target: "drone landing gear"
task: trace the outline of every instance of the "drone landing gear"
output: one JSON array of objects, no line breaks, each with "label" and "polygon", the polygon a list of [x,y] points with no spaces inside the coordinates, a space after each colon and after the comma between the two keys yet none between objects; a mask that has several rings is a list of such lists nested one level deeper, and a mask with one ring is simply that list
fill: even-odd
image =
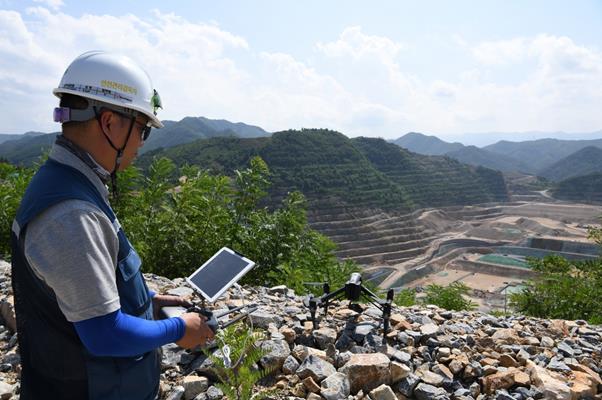
[{"label": "drone landing gear", "polygon": [[365,300],[375,306],[383,312],[383,337],[385,337],[389,328],[389,322],[391,314],[391,307],[394,295],[394,291],[392,289],[388,291],[386,300],[382,300],[378,296],[362,285],[361,275],[358,273],[353,273],[350,278],[346,283],[344,287],[338,289],[331,293],[329,283],[324,283],[323,288],[324,295],[318,297],[310,296],[304,300],[304,305],[310,309],[310,317],[313,324],[313,328],[317,329],[319,324],[316,318],[316,314],[319,307],[323,307],[325,316],[331,301],[345,298],[351,301],[357,301],[361,299]]}]

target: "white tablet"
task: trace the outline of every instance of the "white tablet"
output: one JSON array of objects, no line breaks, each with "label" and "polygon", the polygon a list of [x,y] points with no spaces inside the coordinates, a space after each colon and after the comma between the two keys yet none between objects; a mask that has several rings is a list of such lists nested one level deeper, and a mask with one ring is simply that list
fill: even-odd
[{"label": "white tablet", "polygon": [[202,295],[207,301],[214,302],[222,294],[248,272],[255,264],[255,263],[232,250],[226,247],[223,247],[191,275],[185,279],[191,287]]}]

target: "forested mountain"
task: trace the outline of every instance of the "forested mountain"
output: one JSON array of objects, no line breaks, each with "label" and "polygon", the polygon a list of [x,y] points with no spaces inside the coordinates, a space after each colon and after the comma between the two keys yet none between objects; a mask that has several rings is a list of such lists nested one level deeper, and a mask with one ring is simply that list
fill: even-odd
[{"label": "forested mountain", "polygon": [[393,141],[392,143],[409,150],[415,153],[427,155],[443,155],[452,151],[458,150],[464,147],[464,145],[456,142],[452,143],[446,142],[434,136],[429,136],[419,133],[411,132]]},{"label": "forested mountain", "polygon": [[496,154],[486,150],[473,146],[466,146],[462,148],[445,154],[447,156],[466,164],[477,166],[481,166],[505,172],[527,172],[531,170],[530,166],[520,160],[500,154]]},{"label": "forested mountain", "polygon": [[57,133],[52,133],[48,134],[29,134],[21,135],[16,139],[6,141],[0,144],[0,159],[5,159],[14,164],[25,165],[31,165],[40,159],[41,155],[50,148],[55,139]]},{"label": "forested mountain", "polygon": [[[459,143],[449,143],[432,136],[428,136],[418,133],[409,133],[392,142],[398,145],[416,153],[427,155],[445,155],[467,164],[478,165],[506,172],[520,172],[539,175],[548,174],[547,170],[566,157],[586,147],[592,146],[602,149],[602,139],[584,140],[573,140],[543,139],[519,142],[501,141],[481,148],[474,146],[465,146]],[[563,179],[569,176],[577,176],[572,173],[557,180]]]},{"label": "forested mountain", "polygon": [[163,121],[165,126],[161,129],[154,129],[141,151],[143,153],[162,147],[166,148],[203,138],[207,138],[219,136],[230,136],[246,138],[269,136],[269,133],[258,127],[249,125],[242,123],[234,123],[224,120],[213,120],[202,117],[186,117],[180,121]]},{"label": "forested mountain", "polygon": [[545,178],[556,182],[579,176],[588,175],[602,172],[602,149],[594,146],[588,146],[566,157],[542,171],[539,175]]},{"label": "forested mountain", "polygon": [[7,141],[20,139],[24,137],[24,136],[31,137],[41,135],[45,134],[44,133],[38,132],[28,132],[24,134],[0,134],[0,144],[5,142]]},{"label": "forested mountain", "polygon": [[563,200],[582,202],[602,202],[602,173],[595,173],[593,174],[571,178],[561,181],[552,192],[552,195],[556,198]]},{"label": "forested mountain", "polygon": [[271,194],[276,200],[291,190],[301,190],[311,203],[327,206],[339,205],[388,209],[408,210],[418,206],[471,204],[490,201],[503,201],[508,199],[502,176],[496,171],[468,166],[445,157],[424,156],[409,152],[381,139],[362,138],[350,139],[338,132],[315,129],[306,129],[299,131],[293,130],[275,133],[269,138],[244,139],[236,138],[214,138],[147,153],[139,159],[138,164],[143,167],[148,166],[154,156],[166,156],[180,166],[189,163],[230,173],[235,169],[244,169],[252,156],[259,155],[267,162],[272,174]]},{"label": "forested mountain", "polygon": [[[187,117],[179,121],[163,121],[165,126],[161,129],[153,129],[149,138],[140,151],[141,154],[161,147],[165,148],[194,141],[203,138],[208,138],[220,136],[228,136],[249,138],[267,136],[271,134],[258,127],[241,123],[234,123],[224,120],[213,120],[202,117]],[[0,158],[6,159],[15,164],[30,165],[37,160],[44,151],[49,148],[54,141],[56,133],[48,134],[36,132],[29,132],[23,135],[0,135]],[[3,136],[10,137],[3,141]]]},{"label": "forested mountain", "polygon": [[497,171],[481,167],[475,167],[463,164],[451,158],[439,156],[427,156],[414,153],[395,147],[381,139],[367,138],[356,138],[351,141],[372,163],[378,170],[382,172],[394,182],[404,188],[414,203],[421,206],[441,206],[453,204],[466,204],[499,201],[504,201],[508,199],[508,195],[502,174]]},{"label": "forested mountain", "polygon": [[540,139],[540,140],[517,142],[501,141],[492,145],[486,146],[483,149],[499,154],[518,159],[523,161],[529,165],[532,173],[539,173],[564,158],[586,147],[591,146],[602,148],[602,139],[588,140],[570,140],[548,139]]}]

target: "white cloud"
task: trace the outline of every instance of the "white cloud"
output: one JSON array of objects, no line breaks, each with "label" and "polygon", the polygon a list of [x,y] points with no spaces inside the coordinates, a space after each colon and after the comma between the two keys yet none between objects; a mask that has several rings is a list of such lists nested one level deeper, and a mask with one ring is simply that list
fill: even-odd
[{"label": "white cloud", "polygon": [[34,0],[34,2],[39,3],[45,4],[47,6],[53,9],[53,10],[57,10],[63,6],[64,6],[64,4],[63,0]]},{"label": "white cloud", "polygon": [[[147,69],[166,104],[160,116],[169,120],[198,115],[256,124],[270,130],[306,127],[327,127],[351,135],[397,137],[411,130],[426,132],[515,131],[539,130],[594,131],[602,126],[599,110],[602,99],[602,55],[599,51],[574,43],[570,38],[548,35],[471,44],[460,36],[450,37],[455,47],[445,57],[463,57],[469,67],[455,77],[427,79],[415,70],[411,73],[406,64],[412,46],[387,37],[369,34],[359,27],[346,27],[335,40],[316,42],[311,62],[283,52],[266,52],[252,47],[246,39],[225,30],[216,23],[195,22],[181,16],[154,11],[149,19],[131,15],[84,15],[77,18],[60,11],[36,6],[23,13],[0,10],[0,100],[4,113],[2,131],[55,130],[50,114],[57,101],[50,93],[73,58],[87,50],[102,49],[128,54]],[[517,65],[521,68],[519,78],[512,83],[500,78]]]}]

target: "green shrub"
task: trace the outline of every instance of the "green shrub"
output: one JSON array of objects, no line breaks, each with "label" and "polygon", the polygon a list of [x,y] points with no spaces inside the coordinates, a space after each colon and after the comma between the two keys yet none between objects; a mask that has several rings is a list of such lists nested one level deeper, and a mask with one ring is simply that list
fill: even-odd
[{"label": "green shrub", "polygon": [[408,289],[403,289],[395,295],[394,300],[394,304],[399,306],[408,307],[412,306],[416,304],[416,293],[415,289],[407,288]]},{"label": "green shrub", "polygon": [[33,168],[24,168],[18,167],[0,161],[0,258],[6,259],[10,259],[11,247],[11,242],[10,237],[12,224],[22,197],[28,184],[32,177],[35,171]]},{"label": "green shrub", "polygon": [[352,272],[359,271],[359,267],[352,263],[338,261],[334,254],[335,246],[331,240],[309,228],[306,213],[307,204],[302,193],[293,192],[285,196],[278,208],[270,209],[260,204],[267,194],[270,173],[263,159],[255,156],[247,169],[236,171],[233,178],[214,174],[189,166],[183,167],[178,174],[183,176],[175,189],[170,182],[176,168],[173,162],[164,158],[155,160],[149,168],[146,177],[133,167],[121,174],[119,186],[126,189],[116,204],[116,212],[130,239],[144,261],[143,270],[172,278],[187,275],[223,246],[228,246],[256,262],[256,267],[244,278],[246,283],[265,285],[285,284],[299,293],[308,292],[303,283],[309,281],[326,281],[335,286],[344,283]]},{"label": "green shrub", "polygon": [[222,382],[215,384],[230,400],[248,400],[264,398],[274,392],[266,390],[255,392],[254,387],[257,382],[267,376],[274,371],[267,369],[261,369],[257,364],[268,351],[260,348],[258,344],[260,340],[265,339],[265,335],[258,331],[253,331],[244,325],[236,324],[219,331],[216,336],[219,351],[213,354],[208,352],[207,356],[214,364],[213,370]]},{"label": "green shrub", "polygon": [[528,261],[533,270],[540,273],[538,277],[528,282],[523,290],[510,296],[510,304],[518,311],[527,315],[541,318],[564,319],[572,320],[583,319],[593,324],[602,324],[602,259],[583,261],[571,261],[559,256],[553,255],[540,259],[529,259]]},{"label": "green shrub", "polygon": [[473,310],[476,306],[476,304],[469,300],[465,299],[465,297],[469,292],[471,288],[460,282],[455,282],[446,287],[434,284],[427,286],[425,292],[426,292],[426,296],[423,300],[425,304],[433,304],[445,309],[458,311],[461,310]]}]

